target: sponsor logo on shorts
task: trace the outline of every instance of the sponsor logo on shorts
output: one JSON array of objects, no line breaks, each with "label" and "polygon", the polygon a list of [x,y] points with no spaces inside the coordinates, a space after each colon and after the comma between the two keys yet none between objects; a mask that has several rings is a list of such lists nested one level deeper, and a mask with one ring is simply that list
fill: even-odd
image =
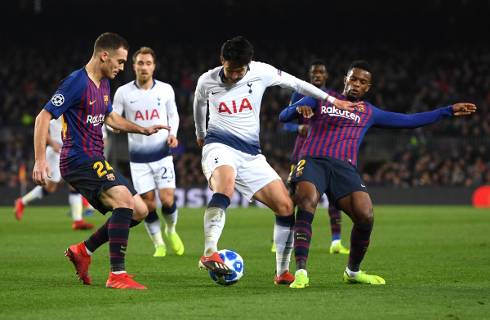
[{"label": "sponsor logo on shorts", "polygon": [[111,181],[115,181],[115,175],[113,173],[109,173],[106,175],[107,179],[107,180]]}]

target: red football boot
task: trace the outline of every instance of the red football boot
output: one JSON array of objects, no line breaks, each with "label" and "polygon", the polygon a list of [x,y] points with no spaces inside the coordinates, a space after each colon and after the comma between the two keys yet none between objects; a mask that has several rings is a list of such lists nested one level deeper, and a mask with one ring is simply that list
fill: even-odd
[{"label": "red football boot", "polygon": [[274,278],[274,283],[277,285],[288,285],[292,283],[295,279],[294,275],[288,271],[286,271],[281,274],[282,275],[277,276],[277,274]]},{"label": "red football boot", "polygon": [[22,198],[17,198],[15,201],[14,210],[15,214],[15,218],[19,221],[22,219],[24,212],[24,205],[22,201]]},{"label": "red football boot", "polygon": [[94,225],[90,223],[83,221],[85,220],[81,220],[79,221],[74,221],[72,225],[72,229],[75,230],[89,230],[94,228]]},{"label": "red football boot", "polygon": [[82,241],[81,243],[77,244],[71,246],[65,250],[65,256],[72,262],[75,267],[78,277],[84,284],[89,285],[91,284],[91,279],[89,275],[88,271],[91,261],[91,257],[86,251],[85,245]]},{"label": "red football boot", "polygon": [[123,289],[128,289],[143,290],[147,289],[147,288],[139,283],[132,279],[134,277],[131,275],[126,274],[128,273],[115,274],[111,272],[108,279],[106,283],[106,287],[108,288]]},{"label": "red football boot", "polygon": [[209,256],[203,256],[200,258],[199,265],[201,268],[205,268],[217,274],[218,275],[231,275],[233,272],[224,262],[221,258],[217,252],[216,252]]}]

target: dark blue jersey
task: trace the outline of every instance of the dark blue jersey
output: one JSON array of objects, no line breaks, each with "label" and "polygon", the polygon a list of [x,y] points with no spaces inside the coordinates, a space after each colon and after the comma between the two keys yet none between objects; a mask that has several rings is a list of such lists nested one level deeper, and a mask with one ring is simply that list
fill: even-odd
[{"label": "dark blue jersey", "polygon": [[103,79],[98,87],[89,77],[84,67],[71,73],[61,84],[51,99],[44,108],[51,113],[54,118],[62,117],[62,135],[63,145],[60,157],[60,169],[63,176],[76,168],[81,164],[96,159],[103,159],[103,152],[104,148],[102,130],[102,126],[105,120],[105,116],[112,112],[112,107],[110,97],[110,89],[108,79]]}]

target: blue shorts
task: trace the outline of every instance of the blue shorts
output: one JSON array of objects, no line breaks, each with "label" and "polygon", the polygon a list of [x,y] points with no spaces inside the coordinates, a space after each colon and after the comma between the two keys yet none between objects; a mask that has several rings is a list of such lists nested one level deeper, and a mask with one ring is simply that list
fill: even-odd
[{"label": "blue shorts", "polygon": [[338,200],[356,191],[362,191],[367,192],[367,188],[362,180],[358,171],[353,165],[345,161],[340,160],[328,157],[317,158],[305,157],[298,162],[295,167],[290,176],[291,184],[294,190],[296,184],[301,181],[307,181],[314,184],[320,195],[326,194],[331,203],[336,204]]},{"label": "blue shorts", "polygon": [[71,171],[67,174],[63,175],[63,179],[72,186],[96,209],[104,214],[109,211],[114,209],[106,207],[99,199],[102,192],[115,186],[122,185],[126,186],[134,197],[137,193],[136,191],[123,176],[114,170],[106,160],[102,159],[98,160],[94,160],[81,165],[76,169]]}]

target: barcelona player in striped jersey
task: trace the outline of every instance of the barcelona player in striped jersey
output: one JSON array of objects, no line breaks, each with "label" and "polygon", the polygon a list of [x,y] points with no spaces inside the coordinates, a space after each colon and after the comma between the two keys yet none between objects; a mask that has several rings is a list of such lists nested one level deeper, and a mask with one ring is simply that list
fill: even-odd
[{"label": "barcelona player in striped jersey", "polygon": [[[285,131],[293,132],[297,134],[293,151],[291,157],[291,172],[293,171],[296,164],[299,160],[299,155],[308,133],[310,119],[299,115],[297,121],[286,122],[283,127]],[[341,242],[341,212],[331,203],[328,204],[328,214],[330,219],[331,233],[331,242],[329,250],[329,254],[349,254],[349,249],[343,246]],[[312,84],[331,95],[335,95],[334,92],[326,88],[326,84],[328,77],[328,73],[325,62],[321,60],[315,60],[310,65],[309,71],[310,81]],[[290,105],[300,100],[305,96],[298,92],[292,93]]]},{"label": "barcelona player in striped jersey", "polygon": [[45,185],[50,174],[45,153],[49,122],[53,118],[62,117],[62,136],[63,144],[60,156],[60,169],[63,179],[81,193],[101,213],[112,212],[106,223],[85,241],[71,246],[64,253],[74,265],[79,278],[85,284],[92,284],[88,271],[92,253],[104,243],[109,242],[111,271],[105,287],[123,289],[146,289],[125,272],[125,257],[130,227],[136,225],[148,215],[148,209],[142,199],[121,175],[111,167],[104,157],[104,149],[102,127],[104,123],[117,130],[148,135],[156,133],[161,129],[169,129],[169,126],[155,125],[145,128],[128,121],[112,110],[109,88],[109,79],[113,79],[124,67],[128,52],[128,44],[125,39],[115,33],[104,33],[96,39],[92,57],[85,67],[75,71],[65,78],[56,92],[36,118],[34,133],[35,163],[33,171],[33,179],[36,184]]},{"label": "barcelona player in striped jersey", "polygon": [[343,275],[344,282],[380,285],[386,282],[381,276],[368,274],[360,269],[360,265],[368,248],[374,220],[372,203],[366,187],[356,168],[359,147],[365,134],[370,127],[392,128],[414,128],[428,125],[449,117],[470,115],[476,111],[476,105],[469,103],[458,103],[426,112],[411,114],[403,114],[384,111],[362,99],[370,89],[372,77],[369,65],[363,61],[357,61],[350,66],[344,81],[344,91],[337,98],[358,103],[354,112],[340,110],[328,102],[306,97],[286,108],[280,113],[280,120],[284,122],[290,121],[300,115],[311,119],[309,133],[302,147],[299,161],[292,176],[294,187],[294,199],[297,206],[296,221],[294,225],[296,266],[295,280],[289,287],[294,288],[304,288],[309,285],[309,279],[306,271],[308,254],[312,234],[311,225],[321,195],[326,194],[332,202],[352,219],[351,246],[348,263]]}]

